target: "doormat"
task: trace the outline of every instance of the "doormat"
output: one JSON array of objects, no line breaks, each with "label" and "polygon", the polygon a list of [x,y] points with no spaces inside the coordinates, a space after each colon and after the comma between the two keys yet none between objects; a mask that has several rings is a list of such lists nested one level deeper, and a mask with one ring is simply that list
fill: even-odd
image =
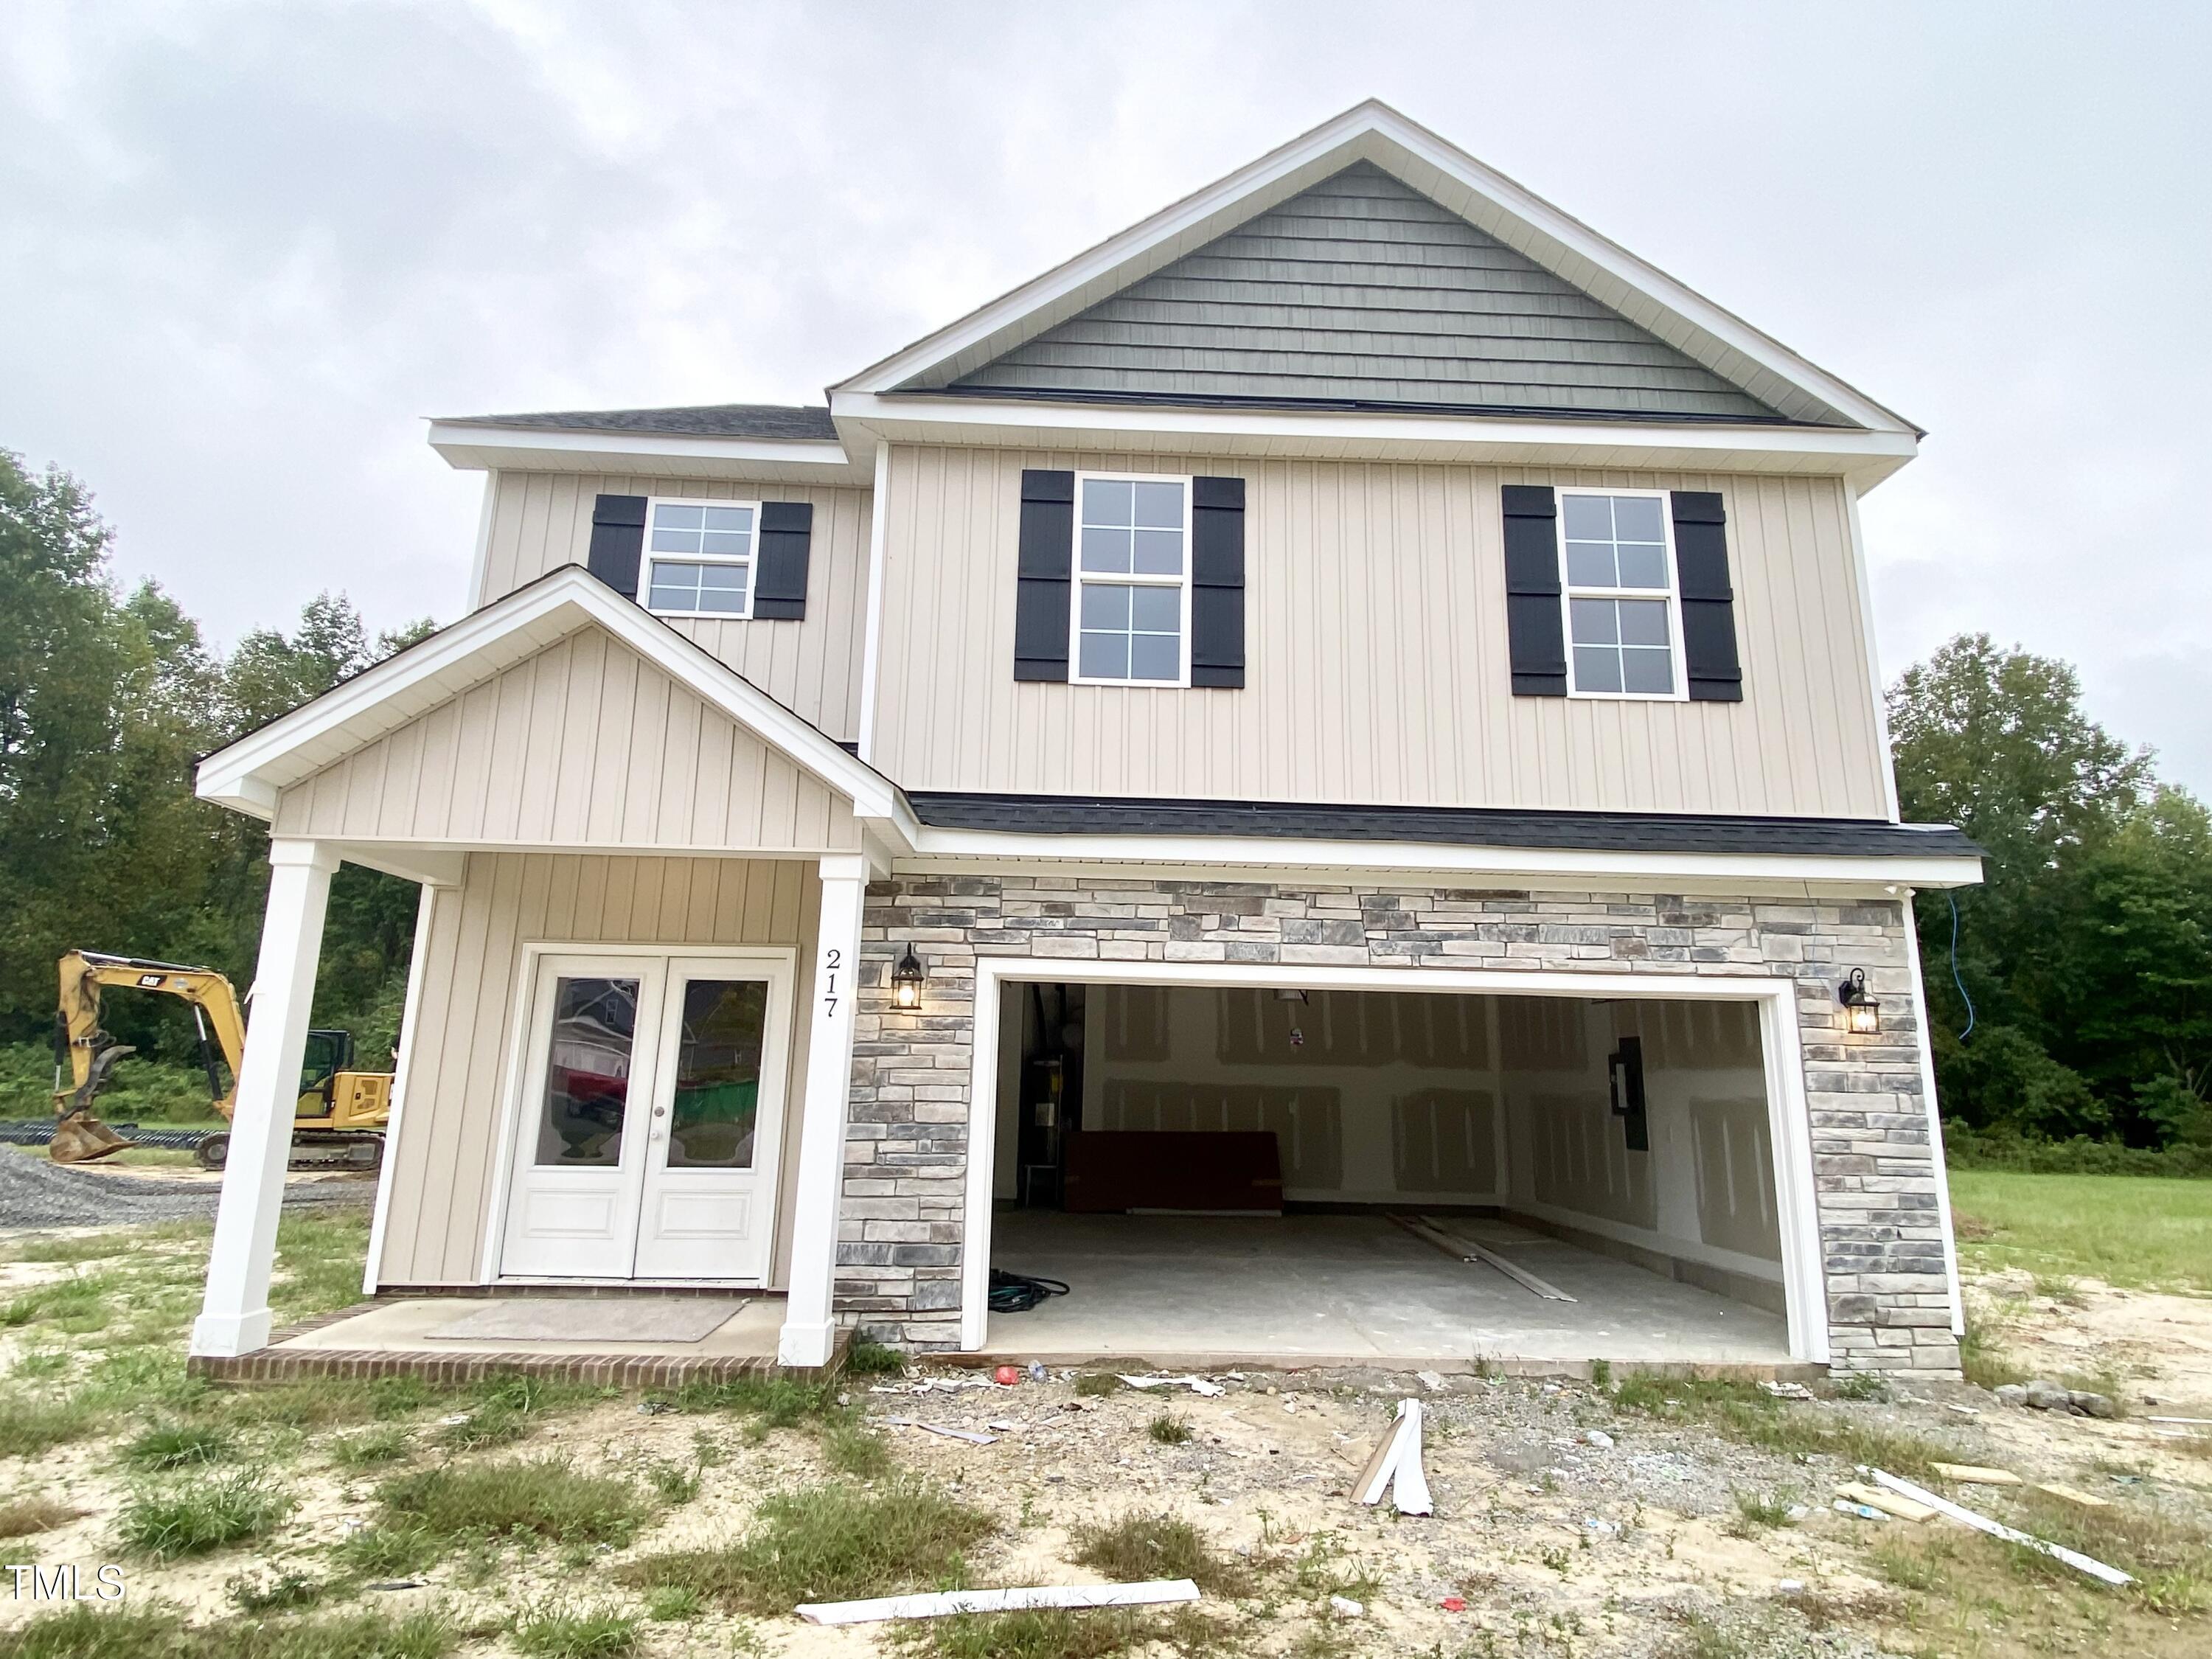
[{"label": "doormat", "polygon": [[697,1342],[716,1330],[745,1305],[745,1300],[698,1297],[562,1297],[493,1300],[425,1334],[432,1340],[509,1340],[532,1342]]}]

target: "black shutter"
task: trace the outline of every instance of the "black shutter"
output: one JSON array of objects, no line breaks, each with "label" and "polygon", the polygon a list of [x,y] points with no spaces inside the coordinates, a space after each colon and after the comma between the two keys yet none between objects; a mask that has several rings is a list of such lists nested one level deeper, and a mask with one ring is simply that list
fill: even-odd
[{"label": "black shutter", "polygon": [[1549,487],[1505,485],[1501,487],[1511,690],[1515,696],[1565,696],[1567,689],[1555,494]]},{"label": "black shutter", "polygon": [[638,592],[647,501],[647,497],[603,494],[596,497],[587,561],[589,572],[623,597],[635,600]]},{"label": "black shutter", "polygon": [[754,619],[804,619],[809,574],[811,504],[770,501],[761,504],[752,611]]},{"label": "black shutter", "polygon": [[1193,479],[1191,684],[1194,687],[1240,688],[1244,685],[1244,527],[1245,479],[1201,477]]},{"label": "black shutter", "polygon": [[1671,499],[1688,695],[1691,701],[1741,701],[1741,674],[1736,646],[1722,495],[1713,492],[1674,491]]},{"label": "black shutter", "polygon": [[1022,474],[1016,617],[1014,677],[1018,680],[1066,682],[1069,677],[1069,640],[1074,516],[1074,474],[1071,471],[1025,469]]}]

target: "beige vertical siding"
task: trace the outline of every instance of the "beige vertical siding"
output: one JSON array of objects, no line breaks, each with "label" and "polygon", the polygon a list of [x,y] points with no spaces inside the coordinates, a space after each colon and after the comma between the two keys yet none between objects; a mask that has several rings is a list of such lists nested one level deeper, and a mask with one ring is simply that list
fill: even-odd
[{"label": "beige vertical siding", "polygon": [[414,720],[283,793],[273,824],[277,834],[436,843],[824,852],[857,850],[861,841],[850,802],[660,670],[597,629],[586,629]]},{"label": "beige vertical siding", "polygon": [[[1177,457],[900,448],[892,457],[875,763],[908,787],[1702,813],[1887,817],[1882,768],[1844,499],[1835,480],[1290,461],[1233,463]],[[1238,691],[1016,684],[1011,673],[1020,471],[1024,465],[1118,471],[1243,474],[1248,480],[1247,687]],[[1604,702],[1511,696],[1509,689],[1498,485],[1513,483],[1716,489],[1725,496],[1746,699],[1740,704]]]},{"label": "beige vertical siding", "polygon": [[564,564],[586,562],[595,497],[601,494],[811,502],[814,508],[806,614],[802,621],[671,620],[672,625],[833,738],[848,742],[857,737],[872,495],[866,489],[620,476],[500,472],[494,480],[483,591],[474,603],[485,605]]},{"label": "beige vertical siding", "polygon": [[378,1281],[388,1286],[478,1283],[500,1148],[495,1144],[505,1101],[524,945],[663,944],[674,947],[776,944],[796,948],[798,969],[771,1283],[782,1285],[787,1269],[805,1066],[804,1008],[809,1004],[820,887],[813,866],[801,861],[476,853],[469,857],[463,884],[439,893],[426,949],[420,1011],[410,1043],[402,1123],[388,1154],[391,1200]]}]

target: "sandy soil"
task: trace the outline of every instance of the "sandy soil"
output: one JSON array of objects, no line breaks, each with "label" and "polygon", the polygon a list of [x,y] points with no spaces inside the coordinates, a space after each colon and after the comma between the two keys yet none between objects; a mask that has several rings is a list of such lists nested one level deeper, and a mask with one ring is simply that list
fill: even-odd
[{"label": "sandy soil", "polygon": [[[889,1380],[852,1379],[848,1396],[882,1427],[899,1467],[939,1479],[1001,1523],[971,1561],[979,1583],[1082,1583],[1097,1577],[1066,1561],[1071,1528],[1128,1510],[1169,1511],[1195,1522],[1221,1547],[1271,1564],[1266,1611],[1212,1610],[1232,1622],[1227,1652],[1279,1656],[1329,1620],[1323,1598],[1291,1589],[1286,1563],[1316,1551],[1378,1583],[1362,1616],[1334,1626],[1344,1653],[1561,1656],[1635,1659],[1680,1651],[1688,1613],[1712,1617],[1757,1659],[1856,1659],[1883,1651],[1953,1651],[1899,1627],[1905,1600],[1879,1579],[1869,1550],[1903,1531],[1834,1513],[1828,1503],[1851,1471],[1832,1459],[1782,1456],[1627,1410],[1587,1384],[1452,1376],[1437,1387],[1381,1371],[1225,1376],[1219,1397],[1128,1391],[1084,1399],[1066,1376],[1015,1387],[974,1386],[975,1373],[930,1369]],[[2125,1352],[2132,1417],[2113,1423],[2004,1408],[1981,1390],[1941,1383],[1903,1387],[1888,1401],[1832,1402],[1822,1410],[1942,1442],[1958,1459],[2095,1489],[2118,1504],[2204,1507],[2212,1465],[2142,1419],[2144,1393],[2180,1414],[2211,1397],[2205,1304],[2082,1287],[2081,1307],[2037,1299],[2009,1280],[1974,1288],[1978,1308],[2002,1319],[2024,1352],[2105,1359]],[[586,1469],[640,1474],[654,1462],[706,1466],[697,1497],[662,1509],[628,1551],[516,1550],[441,1563],[419,1585],[363,1592],[365,1601],[396,1607],[436,1603],[479,1629],[544,1603],[636,1605],[609,1570],[629,1556],[735,1539],[764,1495],[829,1478],[816,1435],[803,1428],[749,1439],[741,1417],[645,1412],[628,1397],[547,1421],[523,1444],[479,1458],[564,1453]],[[332,1467],[330,1450],[350,1427],[280,1443],[274,1473],[300,1500],[293,1518],[268,1544],[167,1566],[129,1565],[131,1595],[173,1600],[203,1621],[232,1618],[226,1587],[240,1572],[327,1574],[326,1549],[375,1517],[374,1486],[391,1468],[349,1474]],[[86,1512],[63,1528],[3,1546],[9,1559],[95,1565],[112,1559],[112,1521],[129,1485],[109,1449],[93,1443],[0,1464],[0,1501],[44,1492]],[[811,1659],[891,1652],[880,1628],[823,1630],[789,1618],[751,1621],[718,1615],[645,1628],[640,1652],[659,1658],[756,1650]],[[1425,1460],[1437,1513],[1419,1520],[1356,1505],[1347,1490],[1399,1398],[1423,1395],[1431,1419]],[[1808,1506],[1793,1526],[1750,1525],[1738,1509],[1745,1497]],[[992,1435],[985,1447],[882,1423],[902,1416]],[[0,1271],[0,1291],[67,1273],[67,1267],[28,1263]],[[409,1468],[443,1456],[427,1419],[412,1424]],[[1188,1442],[1164,1446],[1146,1428],[1164,1410],[1187,1424]],[[486,1636],[465,1646],[470,1656],[510,1653],[508,1638]],[[0,1597],[0,1628],[36,1610]],[[2183,1646],[2138,1645],[2139,1658],[2193,1651]],[[2070,1636],[2052,1651],[2092,1652]]]},{"label": "sandy soil", "polygon": [[2038,1374],[2118,1372],[2125,1382],[2130,1408],[2163,1414],[2212,1417],[2212,1298],[2118,1289],[2091,1278],[2074,1281],[2065,1299],[2036,1295],[2033,1276],[2017,1270],[1969,1279],[1970,1307],[2015,1363]]},{"label": "sandy soil", "polygon": [[[1351,1503],[1347,1490],[1408,1379],[1352,1373],[1231,1379],[1219,1398],[1125,1392],[1081,1400],[1065,1379],[1010,1389],[943,1388],[960,1373],[852,1389],[872,1417],[906,1416],[995,1436],[982,1447],[914,1430],[888,1429],[899,1465],[933,1475],[1002,1522],[973,1562],[979,1583],[1070,1583],[1097,1577],[1064,1561],[1071,1527],[1131,1510],[1171,1511],[1195,1522],[1223,1547],[1262,1558],[1289,1559],[1316,1547],[1381,1580],[1356,1633],[1359,1650],[1461,1652],[1488,1631],[1510,1651],[1647,1655],[1680,1631],[1682,1610],[1717,1610],[1758,1630],[1758,1655],[1874,1653],[1874,1640],[1835,1625],[1814,1632],[1799,1608],[1856,1607],[1875,1620],[1895,1600],[1864,1569],[1867,1527],[1826,1508],[1842,1468],[1818,1468],[1627,1414],[1585,1386],[1458,1377],[1427,1396],[1431,1423],[1425,1462],[1437,1514],[1420,1520]],[[558,1551],[506,1552],[487,1578],[448,1562],[416,1588],[370,1593],[391,1605],[441,1601],[465,1623],[487,1622],[546,1601],[626,1600],[602,1568],[629,1554],[718,1542],[738,1535],[762,1495],[825,1474],[812,1435],[793,1430],[749,1444],[736,1421],[711,1415],[647,1415],[628,1400],[553,1421],[510,1455],[563,1450],[587,1468],[635,1471],[654,1460],[691,1463],[702,1434],[722,1461],[707,1469],[698,1498],[667,1510],[630,1551],[566,1565]],[[327,1467],[329,1435],[312,1436],[285,1475],[301,1505],[273,1547],[131,1572],[131,1594],[167,1597],[208,1620],[227,1617],[226,1583],[244,1569],[324,1571],[321,1551],[374,1517],[374,1474],[349,1478]],[[126,1485],[99,1449],[68,1448],[4,1477],[0,1498],[36,1487],[86,1510],[85,1517],[37,1540],[40,1559],[109,1559],[106,1526]],[[647,1653],[722,1652],[750,1638],[794,1656],[878,1653],[881,1632],[714,1618],[649,1630]],[[1844,1407],[1944,1432],[1966,1457],[1998,1455],[1988,1417],[1967,1419],[1932,1401]],[[1238,1626],[1241,1651],[1278,1652],[1315,1613],[1312,1599],[1284,1589],[1278,1618]],[[1806,1503],[1811,1510],[1796,1527],[1750,1528],[1738,1517],[1738,1493]],[[1187,1423],[1193,1438],[1173,1447],[1151,1440],[1146,1425],[1165,1408]],[[1601,1424],[1613,1445],[1593,1444],[1587,1431]],[[0,1601],[0,1626],[27,1612]]]}]

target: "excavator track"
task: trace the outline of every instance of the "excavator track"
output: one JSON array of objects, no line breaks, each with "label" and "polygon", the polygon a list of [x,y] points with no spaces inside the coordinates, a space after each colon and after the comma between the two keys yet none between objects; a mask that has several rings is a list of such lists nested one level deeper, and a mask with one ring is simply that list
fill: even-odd
[{"label": "excavator track", "polygon": [[[380,1168],[386,1139],[380,1133],[301,1130],[295,1129],[287,1170],[293,1171],[346,1170],[373,1173]],[[230,1133],[216,1131],[204,1137],[193,1149],[196,1162],[204,1169],[220,1170],[227,1165]]]}]

